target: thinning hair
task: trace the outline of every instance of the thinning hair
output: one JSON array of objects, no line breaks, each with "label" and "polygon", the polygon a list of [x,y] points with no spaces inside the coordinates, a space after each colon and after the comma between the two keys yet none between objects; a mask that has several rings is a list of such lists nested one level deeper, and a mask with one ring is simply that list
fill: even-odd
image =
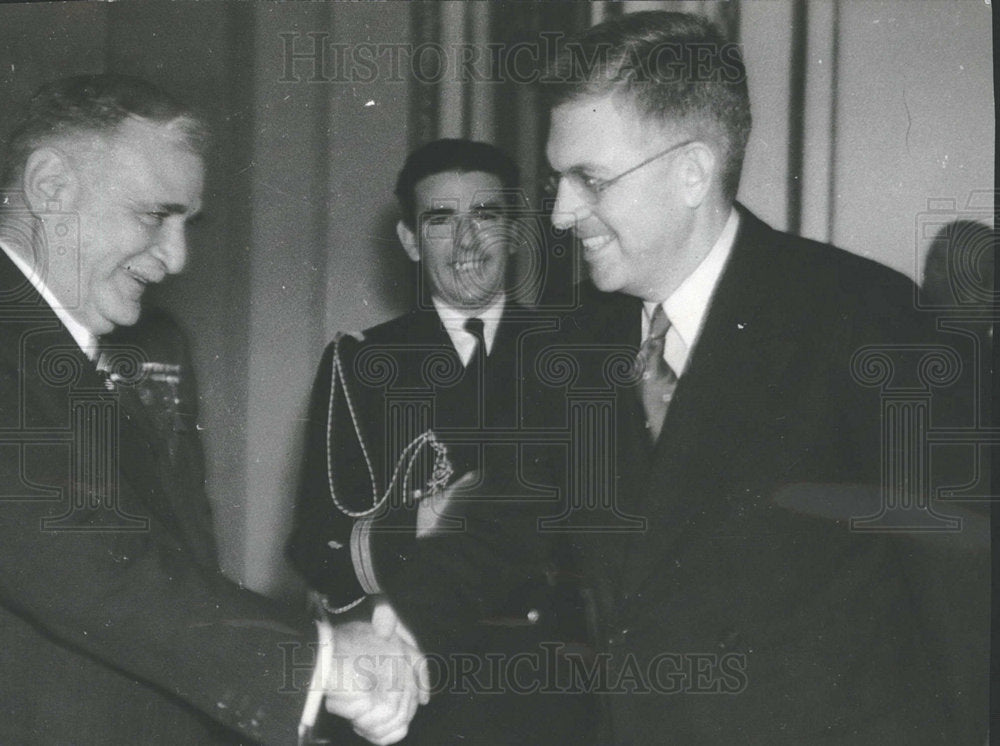
[{"label": "thinning hair", "polygon": [[92,135],[110,135],[128,118],[170,126],[176,133],[179,141],[200,156],[207,150],[209,134],[206,124],[194,111],[149,82],[136,77],[114,74],[94,74],[69,77],[49,82],[35,93],[17,119],[8,135],[0,178],[3,186],[11,186],[18,180],[31,152],[46,144],[60,139]]},{"label": "thinning hair", "polygon": [[543,78],[543,90],[551,107],[594,96],[619,95],[632,104],[639,114],[663,125],[677,127],[685,137],[705,139],[715,146],[722,159],[720,178],[723,197],[734,200],[738,188],[744,154],[751,127],[751,117],[746,75],[739,46],[726,40],[714,25],[701,16],[672,12],[648,11],[624,15],[593,27],[561,47]]},{"label": "thinning hair", "polygon": [[425,144],[411,152],[397,178],[395,193],[400,204],[403,222],[412,230],[416,224],[415,188],[418,182],[425,177],[445,172],[465,173],[479,171],[494,175],[499,179],[504,190],[515,190],[519,185],[519,171],[517,165],[504,151],[490,144],[464,139],[440,139]]}]

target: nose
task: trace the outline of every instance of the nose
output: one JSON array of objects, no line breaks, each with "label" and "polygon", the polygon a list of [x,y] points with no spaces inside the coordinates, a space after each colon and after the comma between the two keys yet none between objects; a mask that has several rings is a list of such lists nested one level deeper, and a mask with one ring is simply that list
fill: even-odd
[{"label": "nose", "polygon": [[457,218],[454,228],[456,233],[455,238],[456,245],[463,249],[467,249],[472,247],[478,238],[482,225],[475,217],[468,215],[462,215]]},{"label": "nose", "polygon": [[154,249],[154,254],[163,264],[168,274],[176,274],[181,272],[186,264],[188,252],[187,248],[186,225],[181,221],[172,225],[164,225],[160,235],[160,239]]},{"label": "nose", "polygon": [[567,230],[573,228],[575,224],[587,216],[590,211],[590,207],[572,187],[565,178],[560,178],[556,194],[556,199],[551,218],[554,227],[559,230]]}]

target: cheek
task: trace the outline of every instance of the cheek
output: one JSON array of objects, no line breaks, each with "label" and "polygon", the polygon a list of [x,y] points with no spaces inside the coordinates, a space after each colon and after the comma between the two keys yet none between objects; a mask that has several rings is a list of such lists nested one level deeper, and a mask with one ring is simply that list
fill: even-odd
[{"label": "cheek", "polygon": [[88,220],[86,225],[81,224],[81,251],[83,263],[109,274],[118,266],[129,258],[143,253],[151,247],[153,240],[148,231],[141,226],[131,226],[119,220],[98,220]]},{"label": "cheek", "polygon": [[451,242],[441,241],[430,241],[425,244],[424,251],[423,261],[428,268],[433,271],[438,272],[448,269],[448,264],[451,262],[452,250]]},{"label": "cheek", "polygon": [[523,230],[519,227],[512,223],[501,222],[496,224],[484,227],[475,235],[477,248],[484,253],[494,254],[509,253],[510,248],[523,238]]},{"label": "cheek", "polygon": [[663,233],[661,216],[647,211],[636,211],[627,216],[623,216],[613,221],[613,226],[623,251],[638,258],[655,245],[663,242],[668,236]]}]

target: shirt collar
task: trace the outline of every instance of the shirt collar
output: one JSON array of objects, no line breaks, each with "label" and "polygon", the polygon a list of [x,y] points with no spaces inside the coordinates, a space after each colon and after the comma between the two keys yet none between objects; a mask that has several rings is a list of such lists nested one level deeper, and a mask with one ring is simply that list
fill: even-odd
[{"label": "shirt collar", "polygon": [[[732,208],[724,227],[712,248],[695,269],[662,304],[671,325],[670,336],[676,335],[681,345],[671,345],[676,349],[675,360],[668,360],[675,371],[681,373],[698,338],[714,291],[733,247],[739,221],[738,212]],[[650,319],[658,303],[645,301],[642,325],[642,337],[646,336]]]},{"label": "shirt collar", "polygon": [[490,305],[475,312],[458,309],[433,296],[432,300],[439,317],[464,365],[468,363],[475,348],[475,337],[463,328],[467,319],[477,317],[483,320],[484,326],[483,334],[487,353],[491,352],[505,304],[505,294],[501,293]]},{"label": "shirt collar", "polygon": [[15,251],[0,243],[0,248],[26,277],[43,299],[50,307],[87,357],[91,360],[95,360],[97,356],[98,341],[96,336],[67,311],[63,304],[58,300],[45,283],[41,275]]}]

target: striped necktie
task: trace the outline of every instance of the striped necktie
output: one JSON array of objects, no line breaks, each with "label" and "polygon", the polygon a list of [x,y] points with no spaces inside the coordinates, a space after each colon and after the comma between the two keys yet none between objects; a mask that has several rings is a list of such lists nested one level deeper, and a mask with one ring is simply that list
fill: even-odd
[{"label": "striped necktie", "polygon": [[637,367],[641,376],[638,388],[646,419],[646,426],[652,443],[656,442],[660,434],[667,409],[677,384],[677,377],[664,359],[665,337],[671,325],[662,306],[658,304],[650,322],[649,331],[637,355]]}]

